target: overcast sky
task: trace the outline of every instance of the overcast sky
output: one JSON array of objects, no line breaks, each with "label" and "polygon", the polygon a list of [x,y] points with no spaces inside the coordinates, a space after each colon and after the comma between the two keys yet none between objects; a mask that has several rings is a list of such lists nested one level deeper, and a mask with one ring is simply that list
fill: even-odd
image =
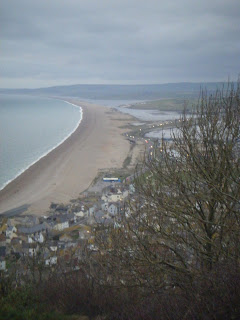
[{"label": "overcast sky", "polygon": [[0,0],[0,87],[4,88],[30,88],[69,84],[125,84],[160,83],[190,81],[224,81],[229,77],[234,81],[240,72],[240,0],[76,0]]}]

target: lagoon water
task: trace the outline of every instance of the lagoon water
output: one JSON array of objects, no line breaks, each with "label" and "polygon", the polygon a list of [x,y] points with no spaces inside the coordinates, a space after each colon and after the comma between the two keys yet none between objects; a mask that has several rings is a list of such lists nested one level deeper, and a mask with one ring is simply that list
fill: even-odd
[{"label": "lagoon water", "polygon": [[118,106],[120,107],[116,107],[117,110],[121,112],[129,114],[142,121],[161,121],[172,120],[176,120],[180,118],[180,114],[179,112],[169,111],[163,111],[146,109],[132,109],[124,107]]},{"label": "lagoon water", "polygon": [[64,141],[67,137],[73,133],[78,126],[82,118],[81,108],[61,100],[47,98],[28,96],[6,95],[0,93],[0,190],[7,184],[34,163]]},{"label": "lagoon water", "polygon": [[153,131],[151,131],[146,134],[145,133],[145,137],[149,138],[160,139],[164,138],[166,140],[172,140],[174,134],[176,137],[180,134],[181,134],[180,130],[177,128],[168,128],[166,129],[161,129]]}]

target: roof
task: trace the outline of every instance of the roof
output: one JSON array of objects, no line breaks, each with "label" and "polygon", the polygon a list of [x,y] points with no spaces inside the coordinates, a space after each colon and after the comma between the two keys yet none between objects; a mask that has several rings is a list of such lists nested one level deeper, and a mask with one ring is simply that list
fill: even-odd
[{"label": "roof", "polygon": [[35,248],[33,249],[37,248],[37,244],[35,243],[23,243],[22,246],[23,249],[28,249]]},{"label": "roof", "polygon": [[34,225],[39,224],[39,218],[35,216],[25,216],[22,220],[22,224],[26,225],[30,226],[29,227]]},{"label": "roof", "polygon": [[95,217],[94,215],[95,219],[95,220],[98,224],[99,223],[103,224],[108,225],[112,223],[112,219],[110,219],[106,217],[104,212],[100,210],[97,213],[96,211]]},{"label": "roof", "polygon": [[6,246],[1,246],[0,249],[0,257],[5,257],[6,255]]},{"label": "roof", "polygon": [[70,218],[68,218],[68,217],[64,215],[65,216],[62,216],[58,217],[57,222],[56,220],[56,224],[62,223],[69,222]]},{"label": "roof", "polygon": [[19,227],[18,231],[22,233],[28,234],[32,234],[37,232],[46,231],[46,230],[51,228],[50,227],[47,223],[43,222],[45,223],[40,224],[30,227]]},{"label": "roof", "polygon": [[7,230],[5,231],[14,231],[12,230],[16,227],[12,226],[8,226]]},{"label": "roof", "polygon": [[109,207],[113,206],[117,208],[118,206],[116,203],[118,202],[113,203],[115,202],[109,202],[109,206],[107,207]]}]

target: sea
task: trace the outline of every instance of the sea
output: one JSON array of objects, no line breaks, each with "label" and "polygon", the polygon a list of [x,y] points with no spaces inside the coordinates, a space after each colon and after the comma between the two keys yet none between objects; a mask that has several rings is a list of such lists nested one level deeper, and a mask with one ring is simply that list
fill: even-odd
[{"label": "sea", "polygon": [[[0,190],[40,159],[54,149],[69,137],[76,129],[80,123],[82,118],[82,109],[78,106],[62,100],[36,96],[12,95],[0,94]],[[144,110],[130,109],[129,106],[137,102],[143,102],[143,100],[99,100],[85,99],[77,98],[80,100],[89,102],[108,107],[112,107],[121,112],[130,114],[141,121],[145,121],[179,119],[179,112],[164,112],[156,110]],[[153,137],[163,133],[153,133]]]},{"label": "sea", "polygon": [[0,94],[0,190],[22,173],[28,168],[63,142],[76,130],[82,119],[82,109],[68,102],[61,100],[35,96],[11,95]]}]

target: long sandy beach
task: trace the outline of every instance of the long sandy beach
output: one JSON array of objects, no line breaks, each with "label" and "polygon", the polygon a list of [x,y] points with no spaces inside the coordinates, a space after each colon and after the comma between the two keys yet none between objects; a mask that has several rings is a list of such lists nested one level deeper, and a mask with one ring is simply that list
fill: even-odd
[{"label": "long sandy beach", "polygon": [[76,198],[82,192],[87,189],[97,174],[99,169],[121,167],[123,162],[127,155],[129,150],[129,142],[121,135],[124,131],[119,127],[127,123],[129,117],[105,107],[95,105],[71,100],[71,102],[82,107],[83,111],[83,118],[77,130],[64,142],[46,156],[41,159],[3,189],[0,193],[0,213],[16,208],[27,205],[29,206],[27,213],[31,214],[42,215],[49,209],[51,202],[66,203],[71,199]]}]

